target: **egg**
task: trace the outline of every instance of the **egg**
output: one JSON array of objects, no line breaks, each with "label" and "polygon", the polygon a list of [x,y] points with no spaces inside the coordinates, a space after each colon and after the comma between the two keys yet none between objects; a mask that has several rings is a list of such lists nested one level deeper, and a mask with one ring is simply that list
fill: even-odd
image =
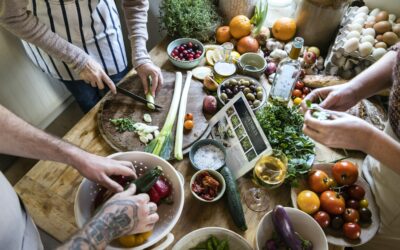
[{"label": "egg", "polygon": [[365,22],[366,21],[362,18],[356,18],[351,22],[354,24],[360,24],[362,27],[363,25]]},{"label": "egg", "polygon": [[362,25],[357,23],[353,23],[349,25],[348,26],[348,27],[350,31],[355,31],[353,30],[360,32],[362,31]]},{"label": "egg", "polygon": [[374,37],[375,37],[375,30],[372,28],[367,28],[362,30],[362,35],[368,35]]},{"label": "egg", "polygon": [[366,6],[364,6],[360,7],[358,10],[357,8],[357,13],[363,13],[368,14],[369,10],[370,9]]},{"label": "egg", "polygon": [[372,57],[376,60],[377,60],[383,56],[387,52],[386,49],[382,48],[378,48],[374,49],[372,53]]},{"label": "egg", "polygon": [[398,36],[393,32],[387,32],[383,34],[383,40],[382,38],[383,42],[384,42],[389,46],[391,46],[397,43],[398,39]]},{"label": "egg", "polygon": [[352,31],[348,33],[346,37],[348,39],[356,37],[354,38],[360,38],[361,35],[360,32],[356,31]]},{"label": "egg", "polygon": [[350,53],[357,50],[359,45],[359,43],[358,38],[352,38],[348,40],[344,43],[343,47],[345,51],[345,52]]},{"label": "egg", "polygon": [[372,45],[376,44],[375,43],[375,38],[373,36],[369,35],[364,35],[366,36],[362,36],[360,40],[361,43],[363,43],[367,42],[371,44]]},{"label": "egg", "polygon": [[392,14],[389,14],[388,21],[394,23],[396,20],[396,15]]},{"label": "egg", "polygon": [[380,11],[380,9],[378,8],[376,8],[372,10],[369,15],[372,16],[376,16]]},{"label": "egg", "polygon": [[396,23],[400,23],[400,17],[396,19]]},{"label": "egg", "polygon": [[379,42],[383,41],[383,35],[378,35],[377,37],[376,35],[376,40]]},{"label": "egg", "polygon": [[387,44],[384,42],[377,42],[374,47],[376,48],[380,48],[387,49]]},{"label": "egg", "polygon": [[383,21],[387,21],[389,17],[388,13],[385,11],[380,11],[376,16],[376,20],[374,21],[378,22]]},{"label": "egg", "polygon": [[377,34],[382,34],[391,30],[391,24],[387,21],[379,21],[381,22],[377,22],[373,27],[375,30]]},{"label": "egg", "polygon": [[354,70],[356,74],[356,75],[360,74],[363,70],[361,66],[356,66],[354,69]]},{"label": "egg", "polygon": [[366,57],[366,56],[370,55],[373,50],[373,45],[370,43],[368,42],[364,42],[360,44],[358,49],[359,49],[360,54],[362,57]]},{"label": "egg", "polygon": [[374,24],[375,26],[375,21],[368,21],[364,23],[364,28],[373,28]]},{"label": "egg", "polygon": [[367,17],[366,21],[369,22],[375,22],[376,21],[376,17],[374,16],[367,16]]},{"label": "egg", "polygon": [[365,20],[367,19],[368,15],[365,13],[359,13],[355,15],[354,19],[360,19],[358,18]]},{"label": "egg", "polygon": [[392,31],[399,37],[400,37],[400,24],[394,24],[392,27]]}]

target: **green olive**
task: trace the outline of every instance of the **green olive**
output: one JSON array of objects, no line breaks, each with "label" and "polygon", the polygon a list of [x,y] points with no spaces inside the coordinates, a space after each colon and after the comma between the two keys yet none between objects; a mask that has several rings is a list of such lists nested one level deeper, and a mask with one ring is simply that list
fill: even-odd
[{"label": "green olive", "polygon": [[257,92],[263,91],[263,88],[261,86],[257,86],[256,89]]},{"label": "green olive", "polygon": [[246,95],[251,92],[250,88],[246,88],[248,87],[244,88],[243,93]]},{"label": "green olive", "polygon": [[253,103],[254,108],[255,107],[259,107],[261,103],[259,100],[255,100]]},{"label": "green olive", "polygon": [[255,100],[255,96],[251,93],[250,93],[246,94],[246,96],[247,100],[254,101]]},{"label": "green olive", "polygon": [[221,100],[224,102],[226,102],[228,99],[228,97],[226,93],[222,93],[220,96]]},{"label": "green olive", "polygon": [[257,99],[260,100],[264,99],[263,98],[263,93],[264,92],[261,91],[257,92],[256,96],[257,94]]},{"label": "green olive", "polygon": [[247,87],[250,86],[250,82],[247,80],[243,80],[243,85]]}]

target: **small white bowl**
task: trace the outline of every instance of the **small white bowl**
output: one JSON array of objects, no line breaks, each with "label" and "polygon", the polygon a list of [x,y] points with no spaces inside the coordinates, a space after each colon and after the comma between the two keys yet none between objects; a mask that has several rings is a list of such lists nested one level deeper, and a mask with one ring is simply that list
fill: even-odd
[{"label": "small white bowl", "polygon": [[[306,240],[311,241],[313,245],[313,249],[324,250],[328,250],[328,244],[327,239],[324,232],[317,222],[309,215],[298,209],[289,207],[284,207],[284,208],[290,219],[292,223],[294,230],[299,234]],[[274,230],[274,226],[272,220],[272,211],[270,211],[262,218],[258,226],[256,234],[256,249],[259,250],[263,249],[267,241],[272,238],[272,234]]]},{"label": "small white bowl", "polygon": [[[192,177],[190,183],[190,188],[191,192],[195,198],[201,201],[205,202],[210,203],[214,202],[218,200],[222,197],[224,193],[226,188],[226,184],[224,179],[222,175],[218,172],[214,170],[210,169],[206,169],[196,172]],[[221,188],[217,196],[212,200],[206,200],[197,195],[192,189],[192,185],[197,176],[201,173],[203,173],[204,172],[209,172],[211,176],[218,180],[221,185]]]}]

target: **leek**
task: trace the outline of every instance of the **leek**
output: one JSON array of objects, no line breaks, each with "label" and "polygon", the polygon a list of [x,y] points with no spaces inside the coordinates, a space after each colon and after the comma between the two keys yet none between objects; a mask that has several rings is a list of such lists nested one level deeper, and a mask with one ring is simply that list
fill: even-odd
[{"label": "leek", "polygon": [[171,105],[165,122],[162,129],[155,139],[151,141],[145,149],[145,151],[161,157],[165,159],[169,159],[172,151],[173,146],[172,135],[172,131],[178,110],[182,89],[182,72],[176,72],[176,78],[175,83],[174,92]]},{"label": "leek", "polygon": [[155,104],[154,98],[152,94],[152,80],[151,76],[148,76],[148,90],[146,96],[146,100],[148,101],[147,106],[149,109],[154,110],[155,110],[155,107],[154,102]]},{"label": "leek", "polygon": [[183,134],[184,118],[186,110],[187,99],[189,91],[192,78],[192,72],[188,71],[184,87],[183,88],[180,104],[178,116],[176,132],[175,144],[174,153],[175,159],[180,160],[184,159],[183,158],[182,146],[183,142]]},{"label": "leek", "polygon": [[253,34],[254,36],[258,35],[261,31],[262,27],[263,27],[267,17],[268,8],[268,4],[267,0],[259,0],[257,6],[255,7],[255,11],[253,16],[251,19],[251,23],[255,25],[255,27],[253,30]]}]

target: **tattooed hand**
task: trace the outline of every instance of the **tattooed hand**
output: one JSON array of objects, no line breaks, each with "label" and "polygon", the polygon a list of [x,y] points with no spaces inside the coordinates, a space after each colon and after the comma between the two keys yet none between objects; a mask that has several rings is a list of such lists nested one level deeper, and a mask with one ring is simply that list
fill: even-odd
[{"label": "tattooed hand", "polygon": [[121,236],[125,235],[151,231],[159,218],[157,212],[157,206],[155,203],[149,202],[149,196],[145,194],[134,195],[136,191],[136,185],[131,185],[126,191],[116,194],[109,200],[105,204],[92,220],[87,223],[79,233],[72,237],[72,239],[60,248],[73,250],[82,249],[104,249],[110,241]]}]

